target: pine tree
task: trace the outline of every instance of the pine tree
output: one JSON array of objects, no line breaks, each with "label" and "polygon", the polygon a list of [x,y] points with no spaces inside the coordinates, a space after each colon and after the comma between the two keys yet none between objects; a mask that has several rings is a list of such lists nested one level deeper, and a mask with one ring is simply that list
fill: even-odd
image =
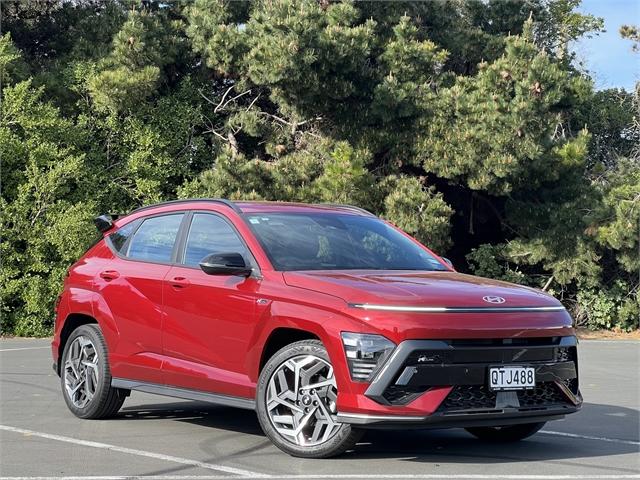
[{"label": "pine tree", "polygon": [[[2,1],[3,26],[8,33],[0,38],[2,205],[2,333],[43,334],[50,332],[54,300],[66,268],[95,237],[89,218],[103,212],[124,212],[141,205],[177,197],[200,196],[356,204],[383,216],[455,262],[458,269],[537,286],[559,295],[585,325],[638,328],[638,241],[639,203],[637,98],[624,91],[596,91],[567,48],[571,41],[602,29],[602,20],[576,11],[580,0],[333,2],[309,0],[259,0],[251,3],[216,0],[172,1]],[[632,27],[623,32],[634,39]]]}]

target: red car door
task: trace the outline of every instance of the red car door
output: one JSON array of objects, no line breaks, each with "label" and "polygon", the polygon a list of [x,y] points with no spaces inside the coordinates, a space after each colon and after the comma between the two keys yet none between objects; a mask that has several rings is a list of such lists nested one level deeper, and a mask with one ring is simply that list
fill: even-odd
[{"label": "red car door", "polygon": [[110,236],[107,241],[113,253],[113,257],[104,259],[94,280],[95,288],[102,298],[97,307],[110,310],[106,314],[112,316],[118,328],[117,344],[110,346],[110,362],[112,375],[117,378],[132,379],[162,384],[161,366],[162,362],[161,327],[162,282],[168,273],[175,254],[175,243],[184,213],[167,215],[161,215],[135,221],[123,227]]},{"label": "red car door", "polygon": [[256,293],[260,280],[254,276],[248,277],[228,275],[208,275],[200,269],[199,262],[206,256],[212,253],[234,252],[242,254],[246,262],[255,266],[255,262],[245,244],[229,221],[216,213],[194,212],[188,221],[189,227],[184,239],[184,252],[181,265],[173,265],[163,284],[163,352],[164,356],[163,371],[166,384],[173,386],[245,397],[252,397],[255,385],[250,381],[245,368],[246,354],[255,326]]}]

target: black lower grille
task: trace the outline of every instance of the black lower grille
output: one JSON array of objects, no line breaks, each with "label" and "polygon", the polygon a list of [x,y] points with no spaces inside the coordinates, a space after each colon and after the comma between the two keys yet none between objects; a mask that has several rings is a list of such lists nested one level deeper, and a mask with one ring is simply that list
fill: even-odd
[{"label": "black lower grille", "polygon": [[[470,385],[466,386],[455,386],[439,408],[439,411],[476,410],[480,409],[487,410],[496,408],[497,392],[489,390],[485,385]],[[542,407],[565,404],[570,402],[554,382],[543,382],[535,387],[534,389],[517,391],[518,400],[521,408]]]},{"label": "black lower grille", "polygon": [[455,386],[441,405],[439,410],[460,410],[483,409],[494,409],[496,402],[496,392],[491,391],[484,385],[469,385],[465,386]]},{"label": "black lower grille", "polygon": [[401,386],[393,385],[386,389],[383,395],[386,400],[392,404],[405,404],[428,390],[428,388],[421,387],[417,387]]},{"label": "black lower grille", "polygon": [[520,391],[518,393],[518,397],[521,407],[533,407],[554,405],[566,403],[569,401],[554,382],[544,382],[533,389]]}]

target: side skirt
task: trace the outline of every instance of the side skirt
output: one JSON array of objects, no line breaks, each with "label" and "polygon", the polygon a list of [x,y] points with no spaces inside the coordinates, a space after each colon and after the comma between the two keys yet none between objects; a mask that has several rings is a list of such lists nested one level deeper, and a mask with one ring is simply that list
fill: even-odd
[{"label": "side skirt", "polygon": [[255,401],[251,399],[188,389],[181,388],[147,382],[117,378],[112,378],[111,385],[112,387],[139,391],[154,394],[197,401],[199,401],[251,410],[255,410]]}]

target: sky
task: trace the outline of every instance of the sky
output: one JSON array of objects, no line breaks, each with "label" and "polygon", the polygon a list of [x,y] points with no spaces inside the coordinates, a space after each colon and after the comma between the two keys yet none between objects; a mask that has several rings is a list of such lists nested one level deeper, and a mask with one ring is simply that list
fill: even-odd
[{"label": "sky", "polygon": [[594,80],[597,89],[616,88],[624,88],[629,91],[633,91],[636,82],[640,81],[640,53],[635,53],[631,51],[632,42],[621,38],[619,34],[620,25],[627,24],[640,25],[640,0],[583,0],[579,10],[584,13],[589,13],[604,19],[604,27],[606,31],[589,39],[585,38],[573,45],[573,49],[577,56]]}]

